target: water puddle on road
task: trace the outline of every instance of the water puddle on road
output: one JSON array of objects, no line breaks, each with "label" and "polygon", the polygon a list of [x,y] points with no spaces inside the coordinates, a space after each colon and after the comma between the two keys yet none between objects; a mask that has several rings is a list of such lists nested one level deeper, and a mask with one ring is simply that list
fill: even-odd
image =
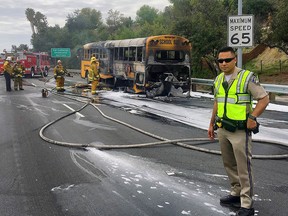
[{"label": "water puddle on road", "polygon": [[[97,194],[99,189],[103,193],[112,195],[106,202],[110,203],[109,200],[113,201],[113,205],[119,208],[127,208],[127,205],[136,209],[145,209],[161,215],[231,215],[229,209],[220,206],[218,196],[216,196],[217,191],[222,191],[216,186],[212,186],[197,180],[197,178],[192,177],[201,175],[205,178],[214,178],[214,176],[199,173],[191,171],[188,175],[182,170],[177,170],[167,165],[160,164],[150,159],[143,158],[138,156],[134,156],[121,152],[110,151],[108,152],[97,150],[89,147],[87,152],[75,151],[71,150],[70,155],[76,165],[87,174],[95,178],[95,182],[98,186],[90,185],[89,192],[93,191]],[[124,207],[119,204],[124,201],[127,202]],[[181,174],[183,176],[189,176],[192,178],[180,178]],[[116,196],[117,199],[111,198]]]}]

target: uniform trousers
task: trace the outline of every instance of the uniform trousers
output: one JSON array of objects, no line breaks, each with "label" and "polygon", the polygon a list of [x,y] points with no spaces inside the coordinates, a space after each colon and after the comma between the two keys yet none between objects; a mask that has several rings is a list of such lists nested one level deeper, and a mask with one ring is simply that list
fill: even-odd
[{"label": "uniform trousers", "polygon": [[22,77],[16,76],[14,79],[14,90],[18,90],[18,88],[19,86],[19,89],[23,89],[23,81]]},{"label": "uniform trousers", "polygon": [[230,182],[231,188],[230,194],[234,196],[240,196],[241,200],[241,207],[246,208],[252,208],[253,204],[253,180],[251,158],[252,160],[251,145],[252,139],[251,134],[244,130],[238,130],[238,129],[234,132],[230,132],[222,128],[219,128],[218,135],[219,142],[220,144],[223,162],[225,168]]},{"label": "uniform trousers", "polygon": [[11,91],[11,76],[8,72],[4,72],[4,75],[6,83],[6,91]]},{"label": "uniform trousers", "polygon": [[96,94],[96,90],[98,85],[98,80],[94,80],[92,81],[91,82],[91,92],[92,96],[94,94]]},{"label": "uniform trousers", "polygon": [[57,76],[56,79],[56,90],[59,91],[63,91],[64,89],[64,81],[65,81],[64,77],[60,76]]}]

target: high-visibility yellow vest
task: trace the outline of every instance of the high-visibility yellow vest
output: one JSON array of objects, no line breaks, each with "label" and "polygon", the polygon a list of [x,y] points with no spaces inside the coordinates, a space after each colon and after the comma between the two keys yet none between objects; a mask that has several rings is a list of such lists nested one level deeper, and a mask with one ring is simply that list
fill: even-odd
[{"label": "high-visibility yellow vest", "polygon": [[217,115],[220,118],[227,118],[233,120],[240,120],[238,121],[246,120],[247,116],[247,103],[252,111],[252,96],[247,92],[248,87],[248,83],[253,73],[247,70],[243,70],[238,73],[237,77],[229,87],[227,86],[227,91],[224,90],[223,84],[225,77],[223,72],[216,77],[214,84],[215,94],[215,98],[218,104]]}]

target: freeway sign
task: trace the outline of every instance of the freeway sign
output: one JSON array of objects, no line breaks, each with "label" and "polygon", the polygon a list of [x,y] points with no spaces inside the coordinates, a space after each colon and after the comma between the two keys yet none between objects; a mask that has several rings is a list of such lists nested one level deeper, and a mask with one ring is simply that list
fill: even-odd
[{"label": "freeway sign", "polygon": [[70,48],[51,48],[51,57],[71,57],[71,55]]}]

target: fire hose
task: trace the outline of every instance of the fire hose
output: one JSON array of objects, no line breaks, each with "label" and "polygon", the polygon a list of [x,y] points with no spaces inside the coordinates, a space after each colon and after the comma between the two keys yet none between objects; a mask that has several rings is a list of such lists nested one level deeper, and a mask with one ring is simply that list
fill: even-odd
[{"label": "fire hose", "polygon": [[[65,115],[55,120],[48,123],[41,128],[39,132],[39,136],[44,140],[50,143],[57,145],[69,147],[80,148],[85,148],[90,147],[104,150],[107,149],[115,149],[132,148],[136,148],[161,145],[167,144],[171,144],[183,147],[189,149],[198,151],[212,154],[221,155],[221,152],[217,150],[213,150],[196,146],[189,144],[184,143],[186,142],[209,141],[211,140],[208,138],[194,138],[180,139],[170,140],[166,138],[148,132],[124,122],[106,115],[98,106],[90,102],[85,102],[79,99],[77,97],[84,98],[91,100],[91,98],[72,94],[69,94],[70,96],[62,94],[52,93],[54,94],[62,96],[85,104],[79,109]],[[81,111],[89,105],[93,106],[101,115],[105,118],[123,125],[141,133],[161,141],[156,142],[137,144],[110,145],[108,144],[103,145],[97,144],[79,143],[75,143],[59,141],[54,140],[49,138],[44,135],[45,130],[52,125],[61,120],[69,116]],[[288,158],[288,154],[278,154],[276,155],[253,155],[252,158],[259,159],[284,159]],[[278,145],[288,147],[288,145],[284,143],[275,141],[270,141],[258,139],[253,139],[253,141],[270,144]],[[73,96],[78,96],[74,97]]]}]

